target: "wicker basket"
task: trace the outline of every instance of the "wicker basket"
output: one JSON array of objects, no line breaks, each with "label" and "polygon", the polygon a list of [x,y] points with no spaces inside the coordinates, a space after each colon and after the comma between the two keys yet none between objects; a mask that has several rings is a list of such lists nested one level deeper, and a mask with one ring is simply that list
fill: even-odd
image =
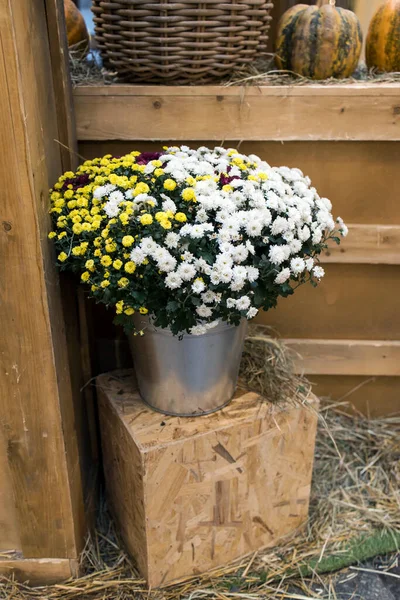
[{"label": "wicker basket", "polygon": [[96,40],[106,66],[115,70],[127,80],[156,82],[177,80],[181,83],[195,81],[207,82],[230,73],[234,69],[251,62],[265,52],[272,2],[264,0],[204,0],[200,2],[193,0],[178,1],[160,0],[153,2],[142,0],[93,0],[92,10],[94,14]]}]

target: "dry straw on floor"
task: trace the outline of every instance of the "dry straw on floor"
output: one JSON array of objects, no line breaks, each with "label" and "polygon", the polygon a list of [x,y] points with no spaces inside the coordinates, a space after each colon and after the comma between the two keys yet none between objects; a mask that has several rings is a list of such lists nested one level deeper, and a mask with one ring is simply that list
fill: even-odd
[{"label": "dry straw on floor", "polygon": [[[281,71],[275,68],[273,54],[269,60],[259,60],[233,72],[228,76],[220,80],[216,79],[215,85],[228,86],[258,86],[267,85],[280,86],[284,85],[293,86],[301,86],[313,84],[334,85],[361,83],[395,83],[400,81],[400,73],[393,73],[381,74],[370,71],[362,64],[351,78],[339,79],[332,78],[320,81],[315,81],[288,71]],[[118,76],[117,71],[111,71],[99,66],[94,53],[90,52],[87,58],[82,59],[82,52],[78,50],[70,50],[70,68],[71,78],[73,86],[88,85],[92,86],[101,85],[109,85],[117,83],[124,83],[124,79]],[[168,85],[183,85],[178,80],[169,82]],[[191,85],[201,85],[201,81],[196,81]]]},{"label": "dry straw on floor", "polygon": [[[400,416],[371,420],[359,416],[351,417],[346,414],[347,404],[322,405],[317,441],[309,522],[304,530],[275,549],[257,553],[239,562],[187,582],[161,590],[149,591],[126,555],[104,504],[100,509],[97,529],[87,543],[82,559],[83,577],[58,585],[33,589],[14,581],[0,578],[0,598],[10,600],[132,600],[191,600],[200,599],[231,600],[288,599],[335,598],[331,576],[322,575],[352,563],[395,550],[400,544]],[[250,388],[277,396],[279,389],[290,395],[300,387],[307,391],[307,382],[292,375],[290,357],[281,343],[262,336],[262,329],[252,329],[245,350],[241,374],[248,380]],[[324,591],[315,593],[315,582]]]}]

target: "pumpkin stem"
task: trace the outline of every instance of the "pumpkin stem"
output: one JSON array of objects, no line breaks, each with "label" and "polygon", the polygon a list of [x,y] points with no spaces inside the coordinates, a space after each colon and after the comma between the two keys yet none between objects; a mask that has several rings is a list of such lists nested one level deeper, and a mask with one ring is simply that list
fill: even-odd
[{"label": "pumpkin stem", "polygon": [[324,5],[328,4],[335,7],[336,3],[336,0],[318,0],[317,2],[317,6],[320,7]]}]

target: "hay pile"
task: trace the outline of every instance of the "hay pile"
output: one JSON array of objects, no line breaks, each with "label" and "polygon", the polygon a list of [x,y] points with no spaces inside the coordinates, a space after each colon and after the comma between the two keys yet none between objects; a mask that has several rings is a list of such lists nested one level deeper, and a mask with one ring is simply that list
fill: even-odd
[{"label": "hay pile", "polygon": [[[219,600],[236,599],[248,600],[289,598],[300,600],[316,598],[332,598],[332,577],[325,575],[349,565],[400,548],[400,416],[373,420],[347,416],[345,403],[330,406],[322,404],[317,440],[309,521],[304,532],[287,541],[275,549],[257,553],[246,559],[185,583],[149,592],[125,552],[104,504],[100,508],[97,530],[88,541],[82,557],[83,577],[62,584],[33,589],[19,583],[0,577],[0,598],[10,600],[180,600],[192,600],[206,598]],[[292,375],[289,357],[282,344],[273,339],[262,340],[258,330],[253,330],[247,343],[242,366],[242,377],[248,377],[250,389],[275,394],[280,388],[291,394],[308,383]],[[323,590],[317,597],[312,590],[315,583]]]},{"label": "hay pile", "polygon": [[[235,71],[231,75],[224,78],[220,81],[216,80],[215,84],[223,86],[258,86],[267,85],[280,86],[284,85],[295,86],[301,86],[313,84],[331,85],[338,85],[360,83],[393,83],[400,82],[400,73],[385,73],[381,74],[368,70],[365,65],[361,64],[352,77],[344,79],[331,78],[326,80],[314,81],[290,71],[282,71],[275,68],[273,54],[269,59],[258,60],[253,63]],[[74,86],[87,85],[109,85],[115,83],[130,83],[123,77],[119,76],[117,72],[102,67],[98,54],[94,51],[90,51],[86,59],[82,59],[81,50],[69,50],[71,79]],[[173,86],[180,85],[179,80],[167,82],[167,85]],[[192,85],[202,85],[201,81],[194,81]]]}]

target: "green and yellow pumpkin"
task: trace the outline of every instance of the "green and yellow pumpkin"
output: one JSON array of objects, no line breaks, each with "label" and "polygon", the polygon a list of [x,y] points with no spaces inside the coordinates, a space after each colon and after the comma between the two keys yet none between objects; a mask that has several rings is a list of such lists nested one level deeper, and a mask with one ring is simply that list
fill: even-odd
[{"label": "green and yellow pumpkin", "polygon": [[336,7],[335,0],[319,0],[315,6],[300,4],[296,5],[284,13],[278,25],[276,48],[276,64],[279,69],[291,71],[303,76],[316,80],[321,80],[333,77],[338,78],[345,78],[350,76],[357,67],[362,47],[362,34],[359,19],[352,11]]},{"label": "green and yellow pumpkin", "polygon": [[82,14],[72,0],[64,0],[64,8],[67,32],[68,44],[69,47],[75,47],[85,53],[89,45],[89,34]]},{"label": "green and yellow pumpkin", "polygon": [[380,71],[387,72],[400,72],[400,0],[388,0],[378,8],[373,17],[370,24],[366,42],[366,60],[368,68],[374,68]]}]

